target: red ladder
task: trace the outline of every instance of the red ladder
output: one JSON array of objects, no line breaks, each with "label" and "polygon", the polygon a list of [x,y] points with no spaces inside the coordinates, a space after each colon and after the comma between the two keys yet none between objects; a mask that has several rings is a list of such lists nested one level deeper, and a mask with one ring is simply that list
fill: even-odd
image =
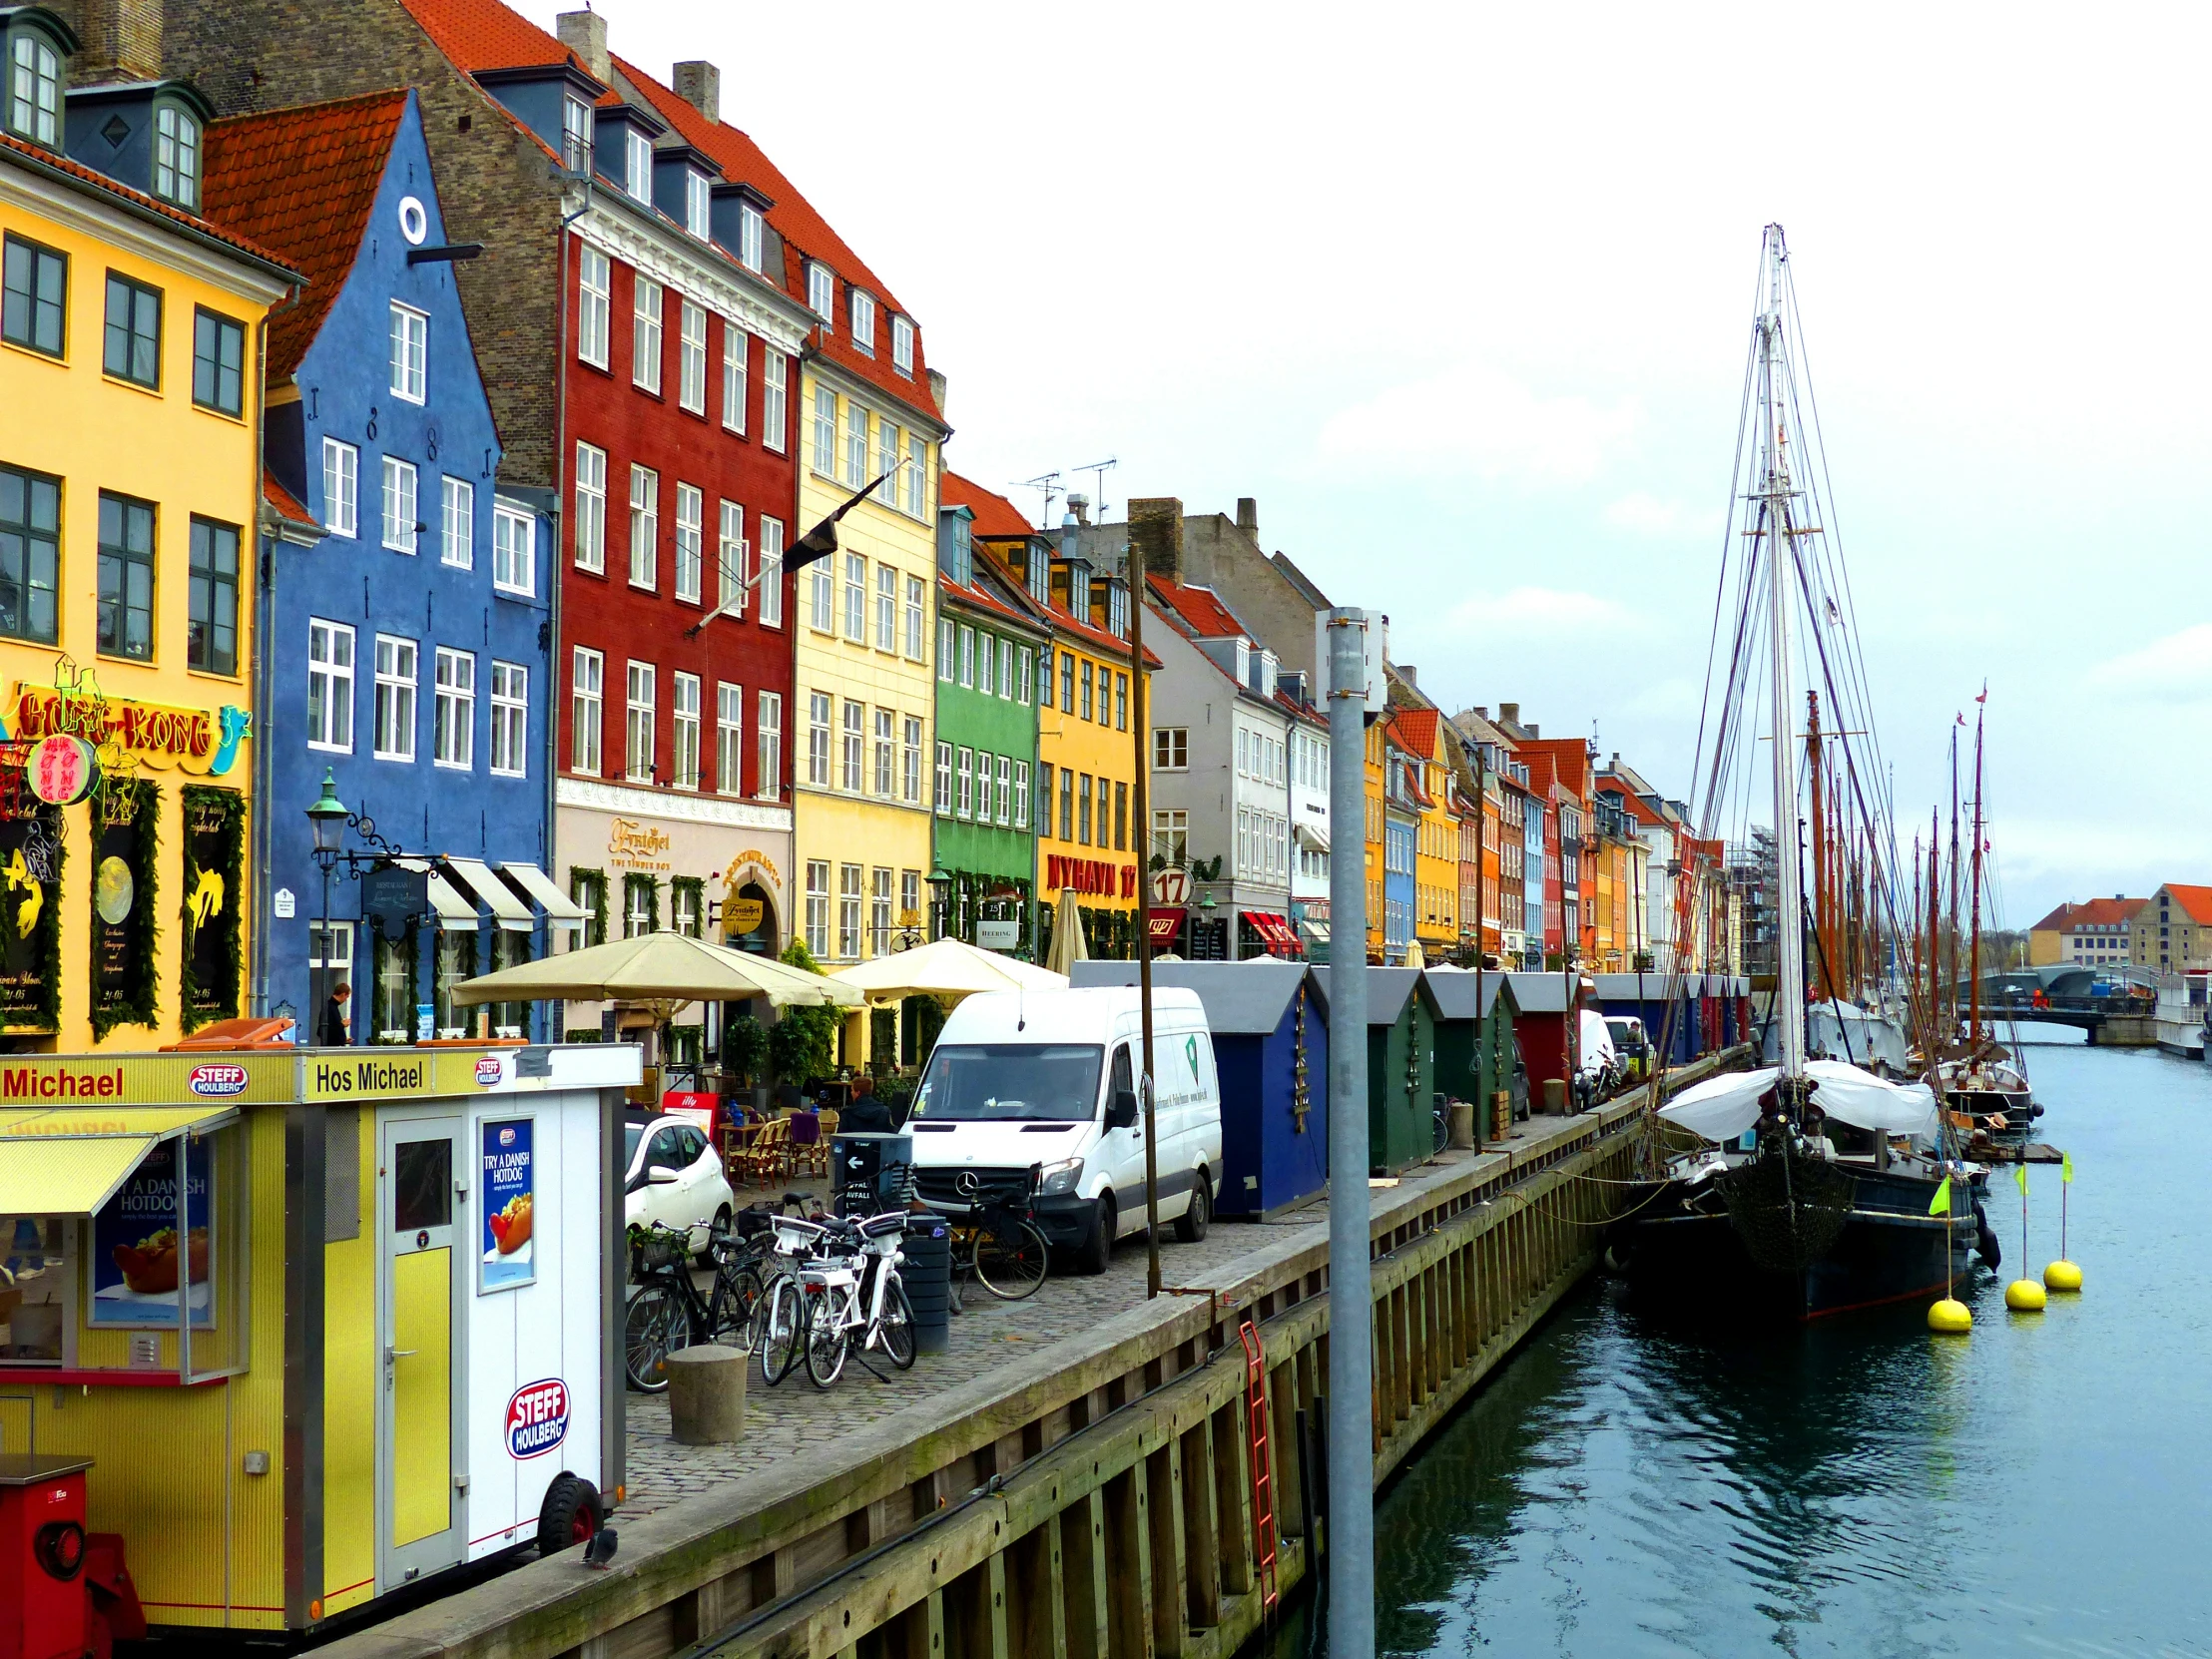
[{"label": "red ladder", "polygon": [[1248,1316],[1240,1322],[1239,1333],[1245,1353],[1257,1566],[1260,1574],[1264,1613],[1272,1613],[1279,1601],[1277,1568],[1278,1542],[1273,1500],[1274,1482],[1267,1396],[1267,1378],[1263,1346],[1255,1323]]}]

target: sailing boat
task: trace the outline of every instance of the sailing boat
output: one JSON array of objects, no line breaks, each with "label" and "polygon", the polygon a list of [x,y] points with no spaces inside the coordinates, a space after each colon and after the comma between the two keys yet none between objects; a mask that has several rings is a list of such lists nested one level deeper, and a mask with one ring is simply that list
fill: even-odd
[{"label": "sailing boat", "polygon": [[1753,388],[1758,434],[1746,490],[1748,546],[1707,803],[1711,823],[1724,760],[1741,747],[1731,726],[1756,691],[1750,645],[1763,627],[1777,866],[1776,980],[1772,1004],[1777,1064],[1708,1080],[1678,1096],[1657,1115],[1705,1144],[1670,1159],[1665,1180],[1616,1231],[1612,1251],[1638,1288],[1736,1312],[1759,1305],[1800,1320],[1946,1293],[1946,1282],[1968,1266],[1979,1228],[1932,1212],[1944,1176],[1970,1173],[1943,1158],[1944,1129],[1930,1087],[1892,1083],[1848,1061],[1809,1059],[1807,1048],[1806,902],[1801,883],[1793,652],[1802,595],[1811,668],[1838,705],[1836,663],[1823,629],[1840,615],[1826,581],[1811,480],[1795,476],[1798,416],[1787,328],[1795,322],[1783,229],[1769,225],[1762,252],[1763,306],[1755,322]]}]

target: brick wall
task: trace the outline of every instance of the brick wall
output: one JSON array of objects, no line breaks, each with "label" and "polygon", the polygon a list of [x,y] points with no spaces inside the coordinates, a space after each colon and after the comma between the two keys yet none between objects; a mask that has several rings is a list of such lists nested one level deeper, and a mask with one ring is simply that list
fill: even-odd
[{"label": "brick wall", "polygon": [[[554,162],[441,54],[396,0],[169,0],[161,34],[165,73],[192,79],[225,116],[294,106],[407,85],[418,93],[449,238],[484,245],[480,259],[455,266],[475,352],[503,444],[502,485],[551,489],[559,481],[554,458],[558,413],[560,186]],[[120,0],[77,0],[88,10]]]}]

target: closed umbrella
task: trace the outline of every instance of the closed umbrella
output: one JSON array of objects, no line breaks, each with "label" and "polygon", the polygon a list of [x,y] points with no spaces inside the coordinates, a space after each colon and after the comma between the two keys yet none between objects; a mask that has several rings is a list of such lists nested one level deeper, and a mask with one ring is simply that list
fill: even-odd
[{"label": "closed umbrella", "polygon": [[1084,933],[1080,908],[1074,889],[1063,887],[1058,898],[1053,935],[1047,965],[1052,971],[1063,976],[1071,974],[1074,963],[1091,958]]},{"label": "closed umbrella", "polygon": [[977,992],[1023,989],[1054,990],[1067,988],[1068,976],[948,937],[836,970],[830,977],[863,992],[871,1002],[886,1003],[914,995],[932,995],[952,1001]]}]

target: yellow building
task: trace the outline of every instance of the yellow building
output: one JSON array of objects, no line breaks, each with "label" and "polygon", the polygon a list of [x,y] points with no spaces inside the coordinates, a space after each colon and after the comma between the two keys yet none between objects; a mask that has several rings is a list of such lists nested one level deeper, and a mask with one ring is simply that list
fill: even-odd
[{"label": "yellow building", "polygon": [[54,14],[28,6],[0,16],[0,38],[19,73],[0,134],[0,238],[4,238],[5,303],[0,332],[0,1038],[15,1052],[152,1047],[210,1020],[241,1014],[254,910],[248,857],[256,522],[262,496],[260,348],[264,317],[295,278],[269,255],[194,216],[206,103],[182,82],[80,88],[66,102],[99,101],[102,166],[149,180],[154,195],[72,162],[60,152],[73,34]]}]

